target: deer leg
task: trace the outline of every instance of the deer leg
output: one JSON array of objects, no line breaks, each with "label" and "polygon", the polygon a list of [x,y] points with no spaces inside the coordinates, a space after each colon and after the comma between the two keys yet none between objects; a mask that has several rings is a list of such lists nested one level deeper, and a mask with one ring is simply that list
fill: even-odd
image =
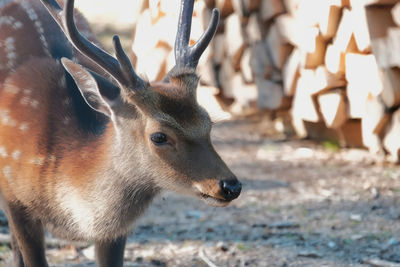
[{"label": "deer leg", "polygon": [[22,267],[44,267],[48,266],[45,256],[44,239],[44,231],[43,226],[40,221],[32,218],[25,212],[25,208],[21,205],[8,205],[5,209],[9,224],[10,229],[12,233],[12,243],[14,260],[15,266]]},{"label": "deer leg", "polygon": [[11,233],[11,245],[13,253],[14,266],[17,267],[23,267],[24,265],[21,251],[20,250],[16,239],[14,235],[14,234]]},{"label": "deer leg", "polygon": [[122,267],[123,265],[124,252],[126,240],[126,236],[122,236],[114,240],[99,241],[95,243],[95,251],[98,267]]}]

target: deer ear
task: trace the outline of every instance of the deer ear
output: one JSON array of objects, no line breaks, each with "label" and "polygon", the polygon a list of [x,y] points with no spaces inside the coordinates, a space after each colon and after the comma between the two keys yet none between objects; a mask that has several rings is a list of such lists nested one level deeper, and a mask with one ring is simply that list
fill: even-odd
[{"label": "deer ear", "polygon": [[112,107],[116,104],[118,97],[119,99],[120,92],[119,88],[109,81],[101,76],[93,72],[87,70],[82,66],[66,58],[62,58],[61,61],[63,65],[67,72],[71,75],[75,82],[79,90],[87,104],[93,109],[111,117],[112,113]]}]

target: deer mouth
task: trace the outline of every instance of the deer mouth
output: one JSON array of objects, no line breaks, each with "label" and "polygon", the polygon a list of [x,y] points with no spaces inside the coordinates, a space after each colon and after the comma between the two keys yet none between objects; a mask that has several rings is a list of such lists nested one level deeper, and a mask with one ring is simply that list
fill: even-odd
[{"label": "deer mouth", "polygon": [[212,196],[204,193],[199,192],[198,196],[199,196],[200,200],[201,199],[207,204],[211,206],[218,207],[223,207],[228,205],[231,201],[215,197]]}]

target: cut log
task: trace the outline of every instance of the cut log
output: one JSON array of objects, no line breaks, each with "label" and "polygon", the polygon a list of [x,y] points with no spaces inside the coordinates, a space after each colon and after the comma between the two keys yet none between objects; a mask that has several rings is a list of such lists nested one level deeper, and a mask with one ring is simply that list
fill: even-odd
[{"label": "cut log", "polygon": [[385,116],[385,106],[379,98],[375,97],[370,94],[366,101],[366,109],[364,114],[362,118],[362,134],[363,142],[364,146],[368,148],[370,152],[375,154],[379,153],[379,154],[383,152],[381,143],[379,135],[376,133],[381,131],[381,129],[377,129],[377,126],[384,127],[381,122]]},{"label": "cut log", "polygon": [[[179,12],[180,11],[176,8],[180,6],[180,0],[171,0],[167,1],[161,0],[163,1],[159,1],[159,9],[160,11],[168,16],[176,16]],[[195,5],[197,4],[196,2]]]},{"label": "cut log", "polygon": [[218,100],[216,96],[219,92],[219,89],[215,87],[199,86],[196,91],[197,95],[197,100],[200,106],[202,106],[209,114],[213,122],[214,121],[219,121],[226,120],[231,118],[231,115],[223,109],[223,108]]},{"label": "cut log", "polygon": [[318,95],[318,102],[321,113],[327,127],[332,128],[338,128],[343,125],[348,118],[345,97],[343,90],[337,89],[336,90],[326,93]]},{"label": "cut log", "polygon": [[318,10],[319,15],[318,18],[319,16],[318,22],[320,31],[323,38],[327,40],[330,39],[335,36],[336,33],[338,28],[340,16],[341,16],[341,7],[338,5],[333,5],[328,1],[322,1],[323,5],[319,11]]},{"label": "cut log", "polygon": [[265,77],[266,73],[267,72],[271,72],[273,67],[272,68],[272,63],[267,53],[264,43],[260,42],[258,42],[251,45],[250,50],[251,50],[250,65],[254,77]]},{"label": "cut log", "polygon": [[259,9],[261,5],[261,0],[242,0],[243,2],[244,7],[246,11],[250,13],[251,12],[259,10]]},{"label": "cut log", "polygon": [[345,71],[345,53],[340,51],[338,47],[331,44],[329,44],[326,51],[325,58],[325,64],[327,69],[332,73],[344,73]]},{"label": "cut log", "polygon": [[231,0],[215,0],[215,7],[220,11],[221,17],[225,18],[226,17],[233,13],[234,11],[233,5]]},{"label": "cut log", "polygon": [[326,43],[324,39],[321,35],[317,35],[315,39],[315,48],[314,50],[309,52],[305,52],[305,54],[303,58],[302,57],[303,62],[301,63],[303,68],[310,69],[314,69],[320,65],[324,64],[325,55],[326,51]]},{"label": "cut log", "polygon": [[299,3],[302,0],[283,0],[284,6],[285,6],[288,13],[292,15],[295,15],[297,12],[298,7]]},{"label": "cut log", "polygon": [[262,40],[262,32],[260,23],[259,23],[257,14],[253,13],[254,14],[250,15],[248,22],[245,28],[245,30],[247,37],[248,41],[250,44]]},{"label": "cut log", "polygon": [[398,2],[392,9],[391,11],[392,17],[396,25],[400,27],[400,2]]},{"label": "cut log", "polygon": [[233,83],[233,78],[235,74],[235,71],[232,66],[228,60],[224,60],[223,63],[219,72],[219,83],[221,86],[223,90],[222,91],[223,95],[228,98],[233,98],[234,96],[233,91],[232,93]]},{"label": "cut log", "polygon": [[320,66],[316,69],[315,73],[315,77],[316,89],[318,91],[327,90],[335,88],[338,88],[345,87],[347,83],[345,79],[344,74],[340,73],[333,73],[329,72],[325,66]]},{"label": "cut log", "polygon": [[349,102],[349,113],[351,118],[361,118],[365,112],[365,103],[370,92],[375,96],[379,94],[382,90],[382,83],[380,79],[380,75],[374,55],[366,55],[350,53],[346,55],[346,78],[348,82],[347,91],[347,95]]},{"label": "cut log", "polygon": [[362,140],[361,121],[360,119],[351,119],[347,121],[340,127],[340,143],[341,143],[347,147],[353,147],[360,148],[364,147],[363,144]]},{"label": "cut log", "polygon": [[383,141],[384,148],[390,153],[391,157],[391,159],[395,162],[399,162],[400,152],[399,154],[400,148],[400,140],[399,136],[400,128],[400,109],[395,112],[394,112],[391,120],[388,126],[388,128],[384,138]]},{"label": "cut log", "polygon": [[202,62],[202,63],[198,65],[198,73],[200,73],[200,82],[202,85],[213,86],[211,87],[216,87],[217,85],[215,70],[212,60],[208,60],[207,62]]},{"label": "cut log", "polygon": [[342,17],[341,19],[338,27],[336,36],[333,43],[333,46],[341,52],[345,52],[347,49],[352,35],[353,29],[353,21],[351,13],[351,11],[345,8],[344,7]]},{"label": "cut log", "polygon": [[389,27],[387,33],[387,47],[386,51],[388,52],[389,65],[392,67],[400,67],[400,28],[394,27]]},{"label": "cut log", "polygon": [[365,1],[365,5],[393,5],[399,2],[397,1],[399,0],[363,0]]},{"label": "cut log", "polygon": [[301,57],[301,53],[299,49],[295,48],[292,52],[282,69],[283,83],[284,94],[287,96],[293,96],[294,94],[297,83],[297,81],[300,75],[299,69],[300,67]]},{"label": "cut log", "polygon": [[166,72],[166,60],[170,51],[170,50],[166,48],[161,46],[162,47],[157,47],[147,54],[142,55],[138,55],[138,59],[136,68],[138,73],[146,75],[144,76],[151,81],[160,81],[165,76]]},{"label": "cut log", "polygon": [[246,83],[250,83],[254,81],[251,65],[250,63],[251,59],[251,52],[250,48],[249,48],[244,51],[240,64],[241,73],[242,73],[244,80]]},{"label": "cut log", "polygon": [[364,52],[370,52],[371,48],[370,36],[369,34],[367,21],[366,17],[365,8],[361,6],[357,6],[352,9],[351,13],[353,20],[353,34],[359,51]]},{"label": "cut log", "polygon": [[390,69],[386,69],[382,70],[382,80],[383,86],[382,91],[380,95],[381,98],[386,107],[391,108],[400,105],[400,69],[398,68],[388,68]]},{"label": "cut log", "polygon": [[272,25],[270,28],[269,32],[265,41],[266,45],[269,50],[274,66],[279,69],[282,69],[283,65],[292,51],[293,47],[292,45],[286,43],[280,34],[276,25]]},{"label": "cut log", "polygon": [[312,96],[316,92],[315,77],[315,72],[311,70],[302,70],[296,86],[295,93],[293,99],[292,114],[296,114],[296,116],[305,121],[316,122],[320,121],[319,115]]},{"label": "cut log", "polygon": [[271,0],[265,1],[265,0],[261,2],[260,11],[260,15],[262,20],[265,21],[271,20],[273,18],[279,15],[284,13],[286,11],[283,3],[282,0]]},{"label": "cut log", "polygon": [[281,105],[283,97],[283,92],[281,84],[276,83],[259,77],[256,77],[256,83],[258,94],[258,99],[257,103],[260,108],[271,109],[271,110],[279,108]]},{"label": "cut log", "polygon": [[387,35],[387,29],[390,27],[394,27],[395,25],[391,13],[392,8],[390,6],[388,7],[384,6],[384,7],[371,6],[366,8],[366,15],[368,26],[370,36],[371,40],[378,38],[386,37]]},{"label": "cut log", "polygon": [[226,55],[225,52],[226,52],[225,45],[225,38],[224,34],[216,34],[213,39],[212,46],[213,44],[214,58],[214,63],[218,65],[221,65],[223,62]]},{"label": "cut log", "polygon": [[240,59],[246,45],[246,41],[244,37],[243,29],[242,29],[239,15],[234,13],[228,17],[225,21],[225,46],[228,55],[231,59],[235,69],[238,69],[240,64]]}]

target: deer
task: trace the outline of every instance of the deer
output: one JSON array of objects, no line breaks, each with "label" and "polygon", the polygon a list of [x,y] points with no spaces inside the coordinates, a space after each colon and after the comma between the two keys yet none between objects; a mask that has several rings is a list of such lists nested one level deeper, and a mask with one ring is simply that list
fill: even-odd
[{"label": "deer", "polygon": [[113,36],[114,56],[106,52],[96,39],[82,15],[74,11],[74,0],[57,1],[53,0],[8,0],[0,9],[0,204],[7,217],[11,234],[11,243],[15,266],[48,266],[45,254],[45,230],[66,240],[94,242],[97,266],[123,266],[123,258],[127,235],[131,232],[134,223],[145,211],[155,197],[165,190],[197,198],[212,206],[224,207],[240,196],[241,183],[214,149],[210,135],[212,124],[209,114],[197,103],[196,95],[199,79],[196,69],[200,57],[211,41],[217,29],[219,18],[218,9],[213,10],[209,25],[197,42],[189,47],[189,41],[194,0],[182,0],[174,49],[176,64],[161,81],[150,82],[136,74],[131,61],[125,52],[117,35]]}]

